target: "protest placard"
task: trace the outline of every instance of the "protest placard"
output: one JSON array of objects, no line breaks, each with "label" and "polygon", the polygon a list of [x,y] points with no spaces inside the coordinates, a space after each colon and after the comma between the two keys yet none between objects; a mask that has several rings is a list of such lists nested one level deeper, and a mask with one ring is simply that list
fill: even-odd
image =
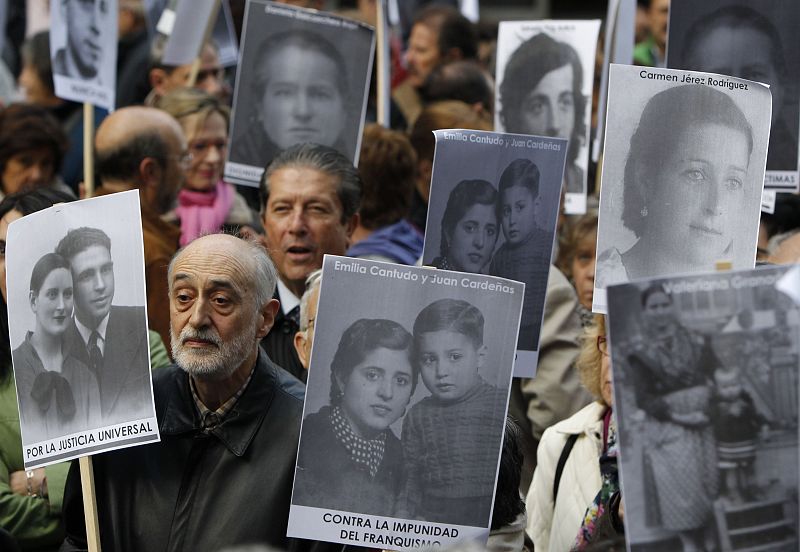
[{"label": "protest placard", "polygon": [[498,471],[524,285],[495,277],[332,256],[325,256],[321,285],[288,529],[288,536],[405,551],[429,546],[446,547],[461,540],[485,540],[488,534]]},{"label": "protest placard", "polygon": [[598,101],[597,106],[597,125],[592,146],[592,160],[596,163],[599,159],[603,141],[608,87],[608,72],[611,63],[626,64],[632,63],[635,38],[635,27],[637,4],[636,0],[609,0],[607,14],[605,20],[603,58]]},{"label": "protest placard", "polygon": [[713,270],[717,262],[724,261],[739,269],[754,267],[770,120],[771,98],[768,87],[751,81],[714,74],[631,66],[611,65],[608,111],[602,171],[593,311],[606,312],[605,287],[634,279]]},{"label": "protest placard", "polygon": [[600,20],[572,21],[545,21],[500,22],[497,49],[495,109],[495,131],[563,138],[570,141],[564,178],[565,198],[564,211],[569,214],[581,214],[586,212],[586,203],[592,87],[594,79],[595,56]]},{"label": "protest placard", "polygon": [[221,0],[220,5],[212,33],[212,39],[218,50],[219,61],[221,66],[226,67],[235,66],[238,62],[238,42],[231,12],[229,0]]},{"label": "protest placard", "polygon": [[791,0],[769,0],[757,2],[743,2],[739,0],[710,0],[700,3],[689,0],[675,0],[670,4],[667,67],[717,73],[764,83],[770,86],[773,102],[765,188],[785,192],[798,192],[800,185],[798,174],[798,131],[800,127],[800,45],[796,39],[797,30],[800,26],[800,5]]},{"label": "protest placard", "polygon": [[265,167],[277,153],[297,143],[312,142],[335,148],[357,164],[373,60],[375,33],[368,25],[331,14],[259,0],[251,0],[247,5],[241,47],[241,61],[235,84],[230,142],[225,170],[226,180],[244,185],[257,186]]},{"label": "protest placard", "polygon": [[17,220],[9,226],[6,256],[10,340],[20,415],[24,465],[28,469],[105,451],[152,442],[159,439],[150,378],[142,238],[138,192],[132,191],[52,207]]},{"label": "protest placard", "polygon": [[68,100],[88,103],[112,110],[115,104],[117,45],[117,0],[63,0],[50,2],[50,48],[55,92],[58,97]]},{"label": "protest placard", "polygon": [[174,21],[168,36],[161,61],[166,66],[179,66],[191,63],[199,56],[203,43],[210,35],[210,27],[214,22],[211,18],[216,16],[219,9],[219,0],[179,0],[176,7]]},{"label": "protest placard", "polygon": [[564,172],[569,143],[565,139],[465,130],[437,130],[435,134],[436,142],[422,264],[444,269],[499,276],[526,283],[515,376],[533,377],[537,366],[539,338]]},{"label": "protest placard", "polygon": [[[648,280],[608,288],[613,387],[626,532],[629,550],[793,550],[797,549],[798,443],[798,354],[800,350],[800,309],[795,301],[800,285],[792,267],[772,267],[753,270]],[[786,294],[786,284],[794,291]]]}]

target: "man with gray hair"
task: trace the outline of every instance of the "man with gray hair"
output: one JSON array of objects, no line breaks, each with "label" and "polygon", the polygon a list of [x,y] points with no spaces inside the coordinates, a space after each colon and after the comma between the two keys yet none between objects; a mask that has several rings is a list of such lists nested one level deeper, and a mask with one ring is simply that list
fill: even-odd
[{"label": "man with gray hair", "polygon": [[[276,279],[275,268],[261,246],[225,234],[200,237],[174,256],[168,272],[172,346],[175,365],[153,372],[154,392],[161,442],[94,456],[94,470],[102,545],[105,550],[219,550],[227,546],[257,542],[284,550],[291,544],[286,534],[294,468],[303,404],[304,385],[271,362],[259,346],[259,341],[270,331],[279,305],[272,297]],[[78,473],[74,465],[67,485],[65,504],[68,539],[62,550],[84,549],[86,536]]]},{"label": "man with gray hair", "polygon": [[294,337],[299,328],[299,304],[306,286],[306,279],[311,272],[320,268],[325,254],[342,255],[346,253],[353,232],[358,225],[358,214],[362,193],[362,182],[357,170],[347,158],[331,147],[307,143],[293,146],[278,154],[264,172],[260,186],[260,201],[262,218],[269,253],[275,263],[279,276],[275,298],[281,302],[272,330],[261,343],[272,360],[300,379],[305,380],[305,372],[294,346]]},{"label": "man with gray hair", "polygon": [[301,299],[300,306],[300,313],[299,328],[294,337],[294,346],[304,370],[308,370],[310,362],[311,349],[314,333],[314,328],[317,310],[321,282],[322,270],[319,269],[312,272],[306,280],[306,288]]}]

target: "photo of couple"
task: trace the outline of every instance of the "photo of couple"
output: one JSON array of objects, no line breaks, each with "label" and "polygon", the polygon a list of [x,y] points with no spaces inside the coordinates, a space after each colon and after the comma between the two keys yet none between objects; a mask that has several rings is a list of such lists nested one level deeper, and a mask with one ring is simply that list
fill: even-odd
[{"label": "photo of couple", "polygon": [[[441,269],[492,275],[526,283],[522,320],[519,334],[518,349],[537,350],[547,280],[553,245],[561,175],[557,168],[559,162],[563,174],[564,154],[511,151],[512,154],[536,153],[540,158],[517,157],[509,162],[502,158],[495,161],[501,168],[495,174],[484,179],[475,178],[480,172],[465,179],[455,179],[459,175],[452,170],[468,156],[475,156],[477,152],[467,151],[471,143],[459,144],[463,149],[449,147],[451,142],[441,141],[437,132],[437,147],[433,172],[426,239],[423,254],[423,264]],[[480,154],[484,160],[491,155],[491,146],[481,146],[485,152]],[[497,148],[498,156],[509,156],[506,148]],[[464,134],[492,134],[465,131]]]},{"label": "photo of couple", "polygon": [[[47,233],[47,246],[9,251],[7,257],[9,280],[9,312],[12,355],[22,427],[23,442],[26,446],[79,432],[128,421],[154,417],[150,379],[147,330],[143,296],[140,305],[115,305],[116,286],[129,288],[132,278],[125,272],[115,270],[114,250],[126,251],[123,244],[113,247],[109,232],[96,227],[84,226],[69,230],[58,240],[53,239],[61,233]],[[39,228],[47,224],[40,218],[59,214],[43,211],[38,220],[21,220],[11,225],[9,232],[13,233],[15,224],[27,235],[34,231],[31,222]],[[130,298],[130,289],[125,289],[120,295]],[[26,240],[8,240],[21,244]],[[44,242],[46,238],[40,237],[35,241]]]},{"label": "photo of couple", "polygon": [[[351,283],[325,267],[316,324],[327,331],[316,333],[292,500],[295,505],[473,527],[489,527],[514,351],[513,333],[520,307],[518,284],[508,283],[516,291],[491,304],[491,292],[465,292],[450,287],[398,282],[391,293],[386,293],[386,279],[353,273]],[[376,304],[342,329],[342,316],[337,305],[352,287],[378,292],[383,285],[383,298],[363,302]],[[442,272],[441,278],[458,277],[452,273]],[[474,275],[476,281],[493,279]],[[393,266],[382,263],[369,263],[375,266]],[[407,269],[424,273],[424,269]]]}]

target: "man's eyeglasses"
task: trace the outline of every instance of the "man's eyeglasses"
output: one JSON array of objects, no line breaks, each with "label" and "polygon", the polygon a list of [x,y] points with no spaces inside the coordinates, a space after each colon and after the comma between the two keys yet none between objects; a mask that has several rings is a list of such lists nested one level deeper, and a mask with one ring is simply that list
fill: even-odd
[{"label": "man's eyeglasses", "polygon": [[604,356],[609,356],[609,347],[608,342],[606,336],[597,336],[597,340],[596,345],[598,351]]}]

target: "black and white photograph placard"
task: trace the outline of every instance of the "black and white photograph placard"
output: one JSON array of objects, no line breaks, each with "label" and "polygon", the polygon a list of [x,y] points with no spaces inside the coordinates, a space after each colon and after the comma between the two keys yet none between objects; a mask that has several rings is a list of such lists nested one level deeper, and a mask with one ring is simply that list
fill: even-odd
[{"label": "black and white photograph placard", "polygon": [[586,209],[587,180],[590,144],[592,86],[594,81],[595,57],[600,20],[545,20],[524,22],[510,21],[500,22],[497,49],[495,109],[495,130],[504,132],[563,138],[569,140],[564,181],[565,197],[564,209],[567,214],[584,214]]},{"label": "black and white photograph placard", "polygon": [[723,74],[768,84],[772,93],[773,103],[765,188],[785,192],[800,192],[800,179],[798,175],[798,134],[800,127],[800,43],[797,39],[797,31],[800,26],[800,4],[791,0],[764,0],[757,2],[748,2],[741,0],[710,0],[699,2],[688,0],[675,0],[670,4],[667,67]]},{"label": "black and white photograph placard", "polygon": [[265,168],[278,152],[298,143],[313,142],[334,148],[357,164],[366,109],[375,42],[375,31],[368,25],[331,14],[260,0],[251,0],[247,5],[241,44],[241,56],[235,84],[229,148],[225,169],[226,180],[243,185],[257,186]]},{"label": "black and white photograph placard", "polygon": [[760,83],[716,74],[618,65],[613,64],[610,71],[608,107],[601,186],[593,311],[606,312],[605,287],[635,279],[714,270],[718,262],[730,263],[735,270],[754,267],[770,122],[771,96],[768,87]]},{"label": "black and white photograph placard", "polygon": [[461,540],[487,540],[501,452],[524,284],[494,277],[326,255],[324,262],[287,536],[396,550],[449,546]]},{"label": "black and white photograph placard", "polygon": [[10,341],[19,409],[25,469],[30,469],[83,456],[159,440],[151,383],[147,326],[142,233],[138,192],[132,191],[56,206],[19,219],[9,226],[6,258]]},{"label": "black and white photograph placard", "polygon": [[563,178],[569,143],[565,139],[456,129],[434,131],[436,141],[422,264],[442,269],[492,275],[522,282],[526,284],[515,371],[517,377],[534,377],[537,364],[540,332]]},{"label": "black and white photograph placard", "polygon": [[110,110],[114,108],[115,100],[118,25],[117,18],[117,0],[60,0],[50,2],[50,44],[52,69],[56,96],[67,100],[90,103]]},{"label": "black and white photograph placard", "polygon": [[800,290],[797,268],[786,266],[643,281],[610,287],[608,291],[611,353],[625,523],[629,550],[796,550],[798,546],[798,384],[800,344],[800,310],[795,300]]}]

